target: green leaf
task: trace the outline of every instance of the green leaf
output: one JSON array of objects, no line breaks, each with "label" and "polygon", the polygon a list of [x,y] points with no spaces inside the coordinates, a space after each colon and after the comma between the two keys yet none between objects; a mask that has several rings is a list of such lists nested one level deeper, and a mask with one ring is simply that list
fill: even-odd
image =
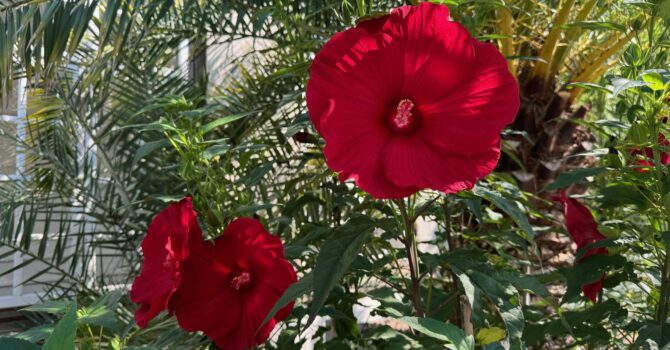
[{"label": "green leaf", "polygon": [[115,337],[109,341],[109,346],[110,350],[121,350],[122,344],[122,343],[121,339],[117,336]]},{"label": "green leaf", "polygon": [[632,80],[618,77],[612,79],[611,82],[613,86],[612,92],[613,98],[617,96],[622,92],[629,89],[637,87],[647,86],[647,83],[643,81]]},{"label": "green leaf", "polygon": [[219,145],[215,145],[211,146],[204,150],[203,154],[203,158],[207,159],[208,160],[215,156],[220,155],[225,153],[230,149],[230,145],[226,144],[217,144]]},{"label": "green leaf", "polygon": [[523,333],[524,323],[524,318],[519,299],[519,295],[517,289],[505,278],[504,273],[501,273],[485,262],[474,259],[470,256],[478,251],[457,251],[447,256],[446,259],[454,273],[459,274],[466,274],[474,286],[481,291],[496,308],[506,326],[508,335],[511,342],[518,344]]},{"label": "green leaf", "polygon": [[612,93],[612,90],[609,89],[600,85],[592,83],[580,82],[574,82],[566,85],[566,87],[571,88],[576,87],[584,89],[592,89],[600,91],[606,93]]},{"label": "green leaf", "polygon": [[248,175],[241,179],[240,178],[241,182],[248,186],[255,186],[259,184],[267,174],[273,170],[273,163],[267,163],[259,166],[253,169]]},{"label": "green leaf", "polygon": [[149,124],[143,125],[130,125],[126,127],[130,127],[135,128],[137,127],[141,127],[140,131],[144,132],[145,131],[157,131],[161,132],[166,131],[181,131],[173,125],[159,122],[154,122]]},{"label": "green leaf", "polygon": [[533,275],[523,275],[516,271],[510,270],[501,273],[500,275],[514,285],[517,290],[530,292],[547,300],[552,297],[546,286],[538,280],[537,276]]},{"label": "green leaf", "polygon": [[607,239],[603,239],[599,241],[592,243],[582,247],[576,252],[575,256],[575,260],[578,261],[583,258],[586,253],[592,249],[616,247],[620,245],[616,239],[609,238]]},{"label": "green leaf", "polygon": [[71,301],[61,301],[55,300],[53,301],[48,301],[43,303],[32,305],[28,307],[22,309],[19,311],[40,312],[44,312],[52,314],[62,314],[66,312],[71,304]]},{"label": "green leaf", "polygon": [[579,22],[571,23],[565,27],[572,28],[579,28],[587,30],[598,31],[621,31],[623,32],[627,29],[622,25],[617,23],[609,22],[587,21]]},{"label": "green leaf", "polygon": [[477,343],[483,345],[487,345],[492,343],[497,342],[505,338],[506,334],[505,330],[498,327],[490,327],[488,328],[482,328],[477,332],[476,337]]},{"label": "green leaf", "polygon": [[494,205],[509,215],[524,231],[528,233],[530,237],[534,237],[534,231],[525,214],[516,204],[516,203],[504,197],[498,193],[480,186],[475,186],[471,192],[475,195],[491,201]]},{"label": "green leaf", "polygon": [[645,73],[642,77],[643,80],[648,83],[650,88],[655,91],[660,91],[665,90],[665,84],[663,83],[663,79],[661,75],[657,72],[647,72],[649,73]]},{"label": "green leaf", "polygon": [[159,149],[170,145],[169,141],[165,139],[155,141],[147,142],[138,148],[133,159],[133,165],[137,164],[138,161],[155,151]]},{"label": "green leaf", "polygon": [[199,132],[204,134],[216,128],[227,124],[240,119],[246,117],[255,113],[256,112],[246,112],[244,113],[234,114],[217,119],[204,125],[199,128]]},{"label": "green leaf", "polygon": [[597,254],[588,257],[580,261],[570,269],[565,269],[562,273],[566,276],[567,282],[567,289],[561,303],[571,302],[578,298],[581,292],[582,285],[593,283],[597,281],[606,273],[625,268],[628,263],[626,259],[622,256],[618,255],[611,256],[607,255]]},{"label": "green leaf", "polygon": [[455,273],[460,282],[467,299],[471,306],[474,308],[475,304],[475,287],[472,283],[468,276],[464,273],[460,272],[461,273]]},{"label": "green leaf", "polygon": [[[608,344],[611,337],[609,332],[602,327],[603,324],[608,325],[617,324],[626,319],[627,314],[627,310],[619,304],[613,299],[609,299],[603,302],[595,304],[589,307],[578,310],[570,310],[564,311],[559,317],[552,320],[548,319],[541,323],[529,322],[523,339],[531,345],[537,345],[546,342],[546,336],[559,337],[563,337],[567,334],[570,334],[576,338],[582,340],[575,346],[586,344],[594,345],[604,344]],[[634,346],[633,349],[639,349]]]},{"label": "green leaf", "polygon": [[454,350],[473,350],[475,344],[473,336],[466,336],[463,330],[451,324],[449,324],[430,318],[405,317],[398,319],[419,332],[436,339],[451,343],[447,347]]},{"label": "green leaf", "polygon": [[335,229],[331,237],[323,245],[321,249],[314,268],[314,296],[307,326],[312,323],[321,308],[324,304],[330,292],[338,283],[340,279],[348,269],[359,253],[365,243],[369,241],[374,226],[370,219],[365,217],[353,217],[346,224]]},{"label": "green leaf", "polygon": [[665,231],[660,233],[663,242],[666,248],[670,247],[670,233],[669,231]]},{"label": "green leaf", "polygon": [[291,302],[303,295],[307,294],[312,290],[313,286],[313,275],[309,273],[299,280],[288,287],[286,291],[282,295],[275,303],[272,309],[269,311],[261,325],[261,326],[267,323],[279,310],[287,305]]},{"label": "green leaf", "polygon": [[65,314],[62,318],[56,325],[53,332],[45,342],[42,350],[70,350],[75,349],[75,338],[77,327],[77,315],[76,317],[77,306],[76,301],[72,301]]},{"label": "green leaf", "polygon": [[77,311],[78,320],[83,323],[91,325],[103,327],[115,331],[119,331],[119,325],[114,311],[117,307],[122,294],[116,291],[105,295],[97,299],[90,305]]},{"label": "green leaf", "polygon": [[53,332],[55,325],[53,324],[45,324],[47,325],[42,325],[31,328],[25,331],[20,333],[14,337],[22,339],[32,342],[38,342],[46,339]]},{"label": "green leaf", "polygon": [[151,196],[151,199],[159,201],[163,203],[168,203],[172,202],[179,201],[185,197],[182,195],[153,195],[155,196]]},{"label": "green leaf", "polygon": [[583,183],[587,177],[595,176],[607,171],[607,168],[597,167],[595,168],[576,169],[568,172],[560,173],[554,182],[546,186],[542,191],[552,191],[569,186],[576,183]]},{"label": "green leaf", "polygon": [[5,337],[0,337],[0,350],[40,350],[40,347],[37,345],[22,339],[13,338]]},{"label": "green leaf", "polygon": [[635,185],[626,183],[619,183],[606,187],[600,189],[600,196],[596,199],[606,208],[620,208],[626,205],[634,205],[641,209],[647,208],[650,204],[646,198],[651,197],[647,189],[641,188]]},{"label": "green leaf", "polygon": [[660,17],[666,20],[670,20],[670,0],[661,0],[656,4],[657,8],[657,12]]}]

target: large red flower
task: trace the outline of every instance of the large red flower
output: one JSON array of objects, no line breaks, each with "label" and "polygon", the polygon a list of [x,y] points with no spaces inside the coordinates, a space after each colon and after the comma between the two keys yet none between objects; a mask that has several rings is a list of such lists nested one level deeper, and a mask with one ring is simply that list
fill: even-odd
[{"label": "large red flower", "polygon": [[247,349],[266,341],[277,322],[284,320],[290,313],[293,307],[292,303],[283,308],[266,324],[261,327],[262,322],[275,303],[288,287],[297,280],[293,266],[284,258],[283,247],[279,238],[267,232],[259,221],[249,218],[239,218],[232,222],[214,244],[204,241],[190,241],[191,257],[184,265],[182,285],[175,294],[171,303],[174,307],[177,319],[181,327],[188,331],[201,331],[214,340],[218,347],[228,350]]},{"label": "large red flower", "polygon": [[[567,230],[579,249],[590,244],[591,244],[607,238],[599,232],[598,225],[595,221],[592,214],[588,208],[575,199],[568,197],[563,190],[559,196],[554,197],[554,199],[563,203],[564,207],[564,215],[566,222]],[[582,286],[582,290],[587,298],[595,302],[602,287],[603,278],[593,283]],[[587,251],[581,259],[584,259],[592,255],[601,254],[608,255],[608,250],[602,246],[601,248],[592,248]]]},{"label": "large red flower", "polygon": [[202,236],[196,219],[197,215],[192,207],[191,198],[187,197],[181,201],[172,203],[155,217],[148,227],[148,232],[142,243],[142,248],[144,260],[141,272],[134,281],[130,293],[131,301],[141,304],[135,315],[136,321],[139,326],[144,328],[150,320],[163,310],[167,309],[171,297],[180,284],[181,276],[181,268],[188,255],[188,241],[200,241]]},{"label": "large red flower", "polygon": [[504,126],[512,122],[519,107],[519,96],[517,83],[509,71],[505,59],[493,45],[479,42],[471,37],[463,26],[450,20],[448,7],[424,2],[417,6],[404,6],[396,9],[389,15],[361,22],[355,27],[336,34],[324,46],[314,59],[307,88],[307,104],[313,125],[326,141],[324,154],[330,168],[339,173],[340,180],[354,179],[358,186],[376,198],[401,198],[425,188],[451,193],[472,187],[476,181],[489,174],[496,165],[500,155],[500,134]]},{"label": "large red flower", "polygon": [[[651,167],[655,166],[654,161],[653,149],[649,147],[645,147],[644,151],[638,149],[631,151],[631,155],[641,157],[634,164],[638,166],[635,170],[643,173],[648,171],[647,167]],[[670,163],[670,154],[664,152],[660,152],[659,157],[662,165],[666,165]],[[670,147],[670,141],[667,140],[663,134],[659,133],[658,138],[658,144],[663,147]]]}]

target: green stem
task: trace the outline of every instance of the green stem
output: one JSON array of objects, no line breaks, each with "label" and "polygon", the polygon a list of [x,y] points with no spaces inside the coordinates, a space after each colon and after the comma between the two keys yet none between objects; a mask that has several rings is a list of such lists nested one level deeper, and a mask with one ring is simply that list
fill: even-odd
[{"label": "green stem", "polygon": [[414,222],[413,221],[408,213],[403,199],[397,201],[397,204],[400,210],[404,224],[405,229],[403,242],[406,248],[410,271],[411,287],[410,294],[412,298],[412,302],[416,311],[418,317],[424,317],[425,315],[421,299],[420,288],[420,280],[419,273],[417,247],[415,233],[413,227]]},{"label": "green stem", "polygon": [[[454,320],[453,320],[455,324],[463,326],[463,317],[460,299],[461,294],[458,288],[457,281],[457,277],[455,273],[450,269],[449,271],[452,282],[451,286],[453,295],[457,297],[455,300],[455,307]],[[451,231],[451,220],[450,222],[451,214],[448,198],[445,197],[443,207],[445,218],[445,229],[448,247],[448,252],[452,252],[454,249],[454,242]]]},{"label": "green stem", "polygon": [[661,277],[661,289],[657,311],[656,319],[658,323],[662,326],[664,325],[667,317],[668,311],[668,300],[670,288],[670,252],[666,247],[664,261],[662,266]]}]

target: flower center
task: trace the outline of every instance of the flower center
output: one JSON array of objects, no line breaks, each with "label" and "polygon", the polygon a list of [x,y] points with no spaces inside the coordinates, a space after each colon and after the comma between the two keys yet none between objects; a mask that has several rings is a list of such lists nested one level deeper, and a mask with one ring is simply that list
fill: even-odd
[{"label": "flower center", "polygon": [[233,278],[231,282],[231,287],[238,291],[249,284],[251,280],[251,275],[247,272],[243,272]]},{"label": "flower center", "polygon": [[179,263],[171,254],[167,254],[164,259],[162,265],[163,269],[166,273],[170,275],[173,280],[179,280],[179,274],[180,276],[179,267]]},{"label": "flower center", "polygon": [[391,127],[394,131],[400,132],[404,132],[408,131],[413,128],[417,121],[417,116],[412,111],[414,107],[414,103],[408,99],[402,99],[398,104],[396,110],[392,114],[390,121]]}]

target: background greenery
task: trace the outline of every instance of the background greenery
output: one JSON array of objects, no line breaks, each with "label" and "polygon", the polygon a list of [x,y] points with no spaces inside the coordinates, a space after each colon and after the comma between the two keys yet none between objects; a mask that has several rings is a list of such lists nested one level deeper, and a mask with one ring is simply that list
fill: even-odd
[{"label": "background greenery", "polygon": [[[296,338],[316,316],[330,316],[330,325],[317,329],[317,335],[330,334],[314,346],[325,349],[372,348],[487,348],[664,348],[670,341],[667,318],[670,295],[670,172],[660,162],[660,153],[670,151],[658,143],[657,133],[667,131],[669,79],[668,64],[670,1],[583,0],[437,1],[450,6],[453,18],[466,26],[475,37],[496,43],[519,81],[523,105],[515,123],[504,134],[504,156],[497,171],[470,191],[448,196],[426,191],[401,202],[378,202],[349,184],[341,184],[325,165],[321,150],[323,143],[310,124],[303,96],[311,59],[328,38],[365,17],[403,5],[404,1],[324,0],[200,0],[18,1],[4,0],[0,4],[0,80],[4,97],[18,78],[28,77],[30,103],[24,138],[18,140],[26,159],[26,171],[21,180],[3,184],[0,190],[0,244],[25,254],[23,265],[39,262],[44,266],[27,281],[54,274],[58,278],[44,286],[48,299],[68,300],[29,307],[29,314],[39,325],[13,339],[0,338],[0,347],[66,349],[74,341],[81,349],[190,348],[211,346],[205,337],[182,333],[173,319],[161,318],[142,331],[132,324],[132,306],[122,286],[131,283],[142,263],[138,248],[151,218],[169,201],[191,193],[206,235],[216,236],[233,217],[256,215],[281,238],[302,279],[286,295],[298,302],[276,341],[264,348],[298,349],[305,340]],[[560,210],[547,198],[561,187],[581,196],[600,222],[611,255],[593,257],[574,265]],[[231,42],[246,38],[269,42],[238,60],[224,82],[210,90],[202,55],[208,41]],[[436,236],[429,251],[398,245],[410,230],[402,216],[437,222]],[[364,296],[380,303],[374,314],[400,320],[412,328],[357,324],[351,309]],[[652,147],[657,165],[647,172],[634,171],[631,150]],[[580,296],[580,285],[597,280],[601,273],[607,273],[604,292],[595,304]],[[190,70],[175,67],[173,61],[183,41],[190,42]],[[406,264],[407,252],[417,252],[419,284],[412,286]],[[116,264],[91,275],[91,265],[103,249]],[[58,234],[31,241],[30,234],[40,220]],[[105,274],[117,267],[127,269],[123,276]]]}]

